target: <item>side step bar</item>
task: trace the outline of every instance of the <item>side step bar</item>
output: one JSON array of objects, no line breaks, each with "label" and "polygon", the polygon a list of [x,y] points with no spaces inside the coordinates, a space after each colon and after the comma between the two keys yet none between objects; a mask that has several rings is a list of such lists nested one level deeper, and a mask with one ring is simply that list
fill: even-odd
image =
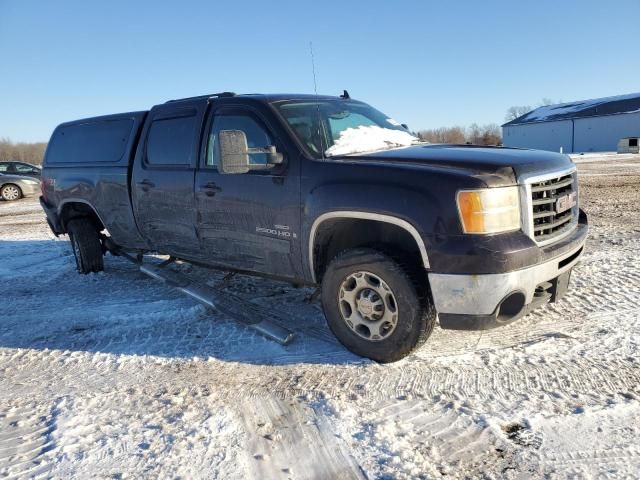
[{"label": "side step bar", "polygon": [[224,297],[225,293],[217,292],[213,288],[196,284],[183,274],[168,270],[164,270],[164,267],[174,261],[171,259],[157,266],[139,264],[139,270],[143,273],[168,285],[173,287],[194,299],[204,305],[228,315],[260,333],[266,337],[283,345],[289,344],[294,339],[294,333],[287,329],[270,321],[266,318],[259,318],[255,320],[245,315],[241,314],[235,309],[229,309],[225,307],[225,301],[216,301],[216,297]]}]

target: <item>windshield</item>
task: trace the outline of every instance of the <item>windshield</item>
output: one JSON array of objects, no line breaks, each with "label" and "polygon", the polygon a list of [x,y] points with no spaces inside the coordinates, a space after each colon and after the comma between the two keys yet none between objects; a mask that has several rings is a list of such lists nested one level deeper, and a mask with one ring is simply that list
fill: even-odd
[{"label": "windshield", "polygon": [[381,150],[406,146],[420,142],[398,122],[368,105],[362,102],[346,100],[329,100],[320,99],[309,101],[285,101],[273,103],[292,129],[300,141],[315,158],[320,158]]}]

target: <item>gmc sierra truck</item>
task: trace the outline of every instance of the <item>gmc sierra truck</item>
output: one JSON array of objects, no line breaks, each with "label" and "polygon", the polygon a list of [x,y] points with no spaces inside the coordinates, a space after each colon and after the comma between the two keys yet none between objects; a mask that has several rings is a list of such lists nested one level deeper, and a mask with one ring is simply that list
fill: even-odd
[{"label": "gmc sierra truck", "polygon": [[322,306],[330,329],[349,351],[385,363],[403,358],[426,341],[438,320],[442,328],[469,330],[491,328],[510,323],[542,304],[559,299],[567,290],[571,271],[583,252],[588,228],[586,214],[579,208],[576,166],[565,154],[520,149],[420,143],[403,125],[364,103],[350,98],[347,92],[340,97],[285,94],[269,95],[222,93],[169,101],[144,111],[90,118],[61,124],[53,132],[44,160],[41,203],[53,233],[69,235],[79,273],[102,271],[105,252],[155,252],[201,265],[279,279],[298,285],[320,286]]}]

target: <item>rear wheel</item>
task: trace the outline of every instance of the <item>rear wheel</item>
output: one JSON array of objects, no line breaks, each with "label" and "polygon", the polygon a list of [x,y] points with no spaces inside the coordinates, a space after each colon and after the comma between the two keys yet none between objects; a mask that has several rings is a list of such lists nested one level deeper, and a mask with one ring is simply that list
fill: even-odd
[{"label": "rear wheel", "polygon": [[0,196],[6,201],[12,201],[20,199],[23,195],[22,196],[22,191],[17,185],[11,184],[6,184],[1,188],[0,192]]},{"label": "rear wheel", "polygon": [[104,270],[103,253],[102,246],[98,230],[92,222],[87,219],[81,218],[70,220],[68,226],[68,230],[78,272],[84,274],[92,272],[99,272]]},{"label": "rear wheel", "polygon": [[330,328],[343,345],[356,354],[384,363],[396,361],[406,356],[425,342],[433,330],[436,320],[436,313],[428,294],[419,295],[411,278],[399,264],[387,255],[375,250],[362,248],[346,251],[339,255],[329,264],[322,283],[322,305]]}]

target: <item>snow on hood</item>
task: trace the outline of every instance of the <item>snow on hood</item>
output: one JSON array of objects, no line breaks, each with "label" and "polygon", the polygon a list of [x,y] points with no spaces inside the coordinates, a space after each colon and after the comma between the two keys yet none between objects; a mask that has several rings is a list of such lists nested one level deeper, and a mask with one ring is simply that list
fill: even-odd
[{"label": "snow on hood", "polygon": [[418,138],[406,132],[398,130],[384,128],[377,126],[360,126],[356,128],[348,128],[341,132],[340,136],[330,148],[326,150],[325,155],[330,157],[332,156],[345,155],[389,149],[413,145],[421,142]]}]

